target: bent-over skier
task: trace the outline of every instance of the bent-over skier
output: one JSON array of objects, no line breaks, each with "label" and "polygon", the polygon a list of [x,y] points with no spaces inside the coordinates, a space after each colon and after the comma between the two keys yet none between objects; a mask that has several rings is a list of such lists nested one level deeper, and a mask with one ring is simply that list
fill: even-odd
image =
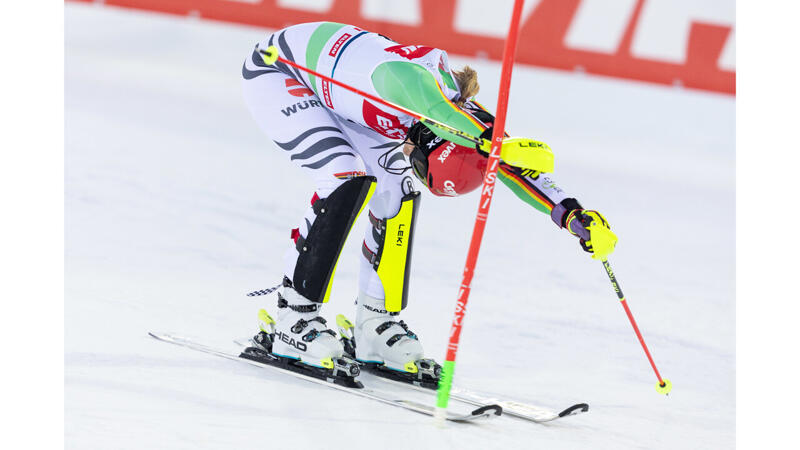
[{"label": "bent-over skier", "polygon": [[[476,72],[467,66],[457,71],[450,67],[446,51],[422,45],[401,45],[382,35],[344,24],[321,22],[290,26],[259,42],[242,67],[244,99],[256,122],[296,167],[313,179],[316,186],[310,206],[291,234],[291,243],[285,255],[283,283],[278,296],[278,311],[273,336],[263,323],[260,332],[252,339],[255,345],[290,364],[300,364],[327,376],[337,376],[336,370],[349,362],[343,343],[320,316],[320,309],[328,300],[340,252],[358,214],[367,206],[369,221],[362,247],[353,347],[346,348],[357,360],[411,379],[438,379],[438,365],[425,358],[421,342],[398,315],[407,307],[411,256],[420,197],[410,172],[436,196],[459,196],[480,187],[488,156],[468,140],[438,128],[430,128],[410,117],[283,63],[266,64],[258,50],[275,46],[283,58],[475,136],[490,139],[494,117],[474,99],[479,89]],[[577,236],[591,237],[591,222],[608,227],[606,220],[596,211],[586,210],[548,176],[502,162],[497,175],[520,199],[551,217],[555,225]],[[592,252],[591,239],[579,239],[584,250]]]}]

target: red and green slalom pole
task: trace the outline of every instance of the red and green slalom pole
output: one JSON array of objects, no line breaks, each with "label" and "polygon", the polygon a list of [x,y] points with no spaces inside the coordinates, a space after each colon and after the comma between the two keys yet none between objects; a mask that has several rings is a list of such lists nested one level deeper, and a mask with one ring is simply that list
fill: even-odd
[{"label": "red and green slalom pole", "polygon": [[503,140],[512,70],[515,56],[519,26],[524,0],[515,0],[511,21],[504,48],[498,100],[491,141],[491,149],[483,182],[480,200],[458,296],[445,359],[437,393],[436,420],[441,424],[445,419],[454,374],[457,352],[473,276],[497,179],[497,171],[500,160],[500,152]]}]

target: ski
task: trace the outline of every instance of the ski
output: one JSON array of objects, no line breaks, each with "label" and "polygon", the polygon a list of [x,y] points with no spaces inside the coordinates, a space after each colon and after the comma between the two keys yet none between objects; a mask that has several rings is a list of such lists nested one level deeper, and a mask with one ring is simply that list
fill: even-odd
[{"label": "ski", "polygon": [[[244,363],[258,367],[270,369],[285,374],[354,395],[430,416],[434,415],[435,408],[433,406],[406,399],[390,393],[367,387],[345,386],[312,376],[294,371],[277,365],[268,364],[251,358],[241,357],[239,353],[211,347],[188,338],[166,333],[156,333],[150,332],[149,335],[157,340],[173,344],[201,352]],[[448,412],[446,419],[453,422],[468,422],[476,420],[493,418],[502,415],[503,409],[498,405],[487,404],[464,414]]]},{"label": "ski", "polygon": [[[454,386],[451,389],[451,399],[474,405],[496,404],[502,407],[504,414],[526,420],[538,423],[548,422],[565,417],[588,412],[590,406],[586,403],[580,403],[574,404],[560,411],[555,411],[548,408],[533,405],[517,401],[488,396]],[[428,388],[411,385],[418,390],[431,390]],[[406,383],[390,380],[394,384],[404,384],[408,386]]]},{"label": "ski", "polygon": [[[586,403],[580,403],[574,404],[560,411],[523,402],[489,396],[474,391],[455,386],[451,387],[451,399],[474,406],[497,405],[503,407],[503,414],[538,423],[547,422],[569,416],[588,412],[590,406]],[[381,381],[389,383],[394,386],[403,387],[426,393],[435,394],[437,387],[435,383],[428,381],[416,381],[410,382],[402,378],[395,377],[387,370],[376,370],[365,364],[366,370],[359,375],[359,380],[364,380],[364,375],[376,377]],[[248,348],[247,338],[232,341],[237,345],[243,348]]]},{"label": "ski", "polygon": [[[586,403],[580,403],[574,404],[560,411],[555,411],[551,409],[517,401],[489,396],[455,386],[451,386],[451,399],[477,406],[481,405],[494,404],[500,405],[503,409],[503,414],[538,423],[547,422],[569,416],[588,412],[590,406]],[[382,373],[367,369],[365,373],[379,378],[393,385],[404,386],[417,391],[435,393],[437,389],[426,382],[420,383],[410,383],[400,379],[385,377]],[[360,379],[365,379],[362,374]]]},{"label": "ski", "polygon": [[[569,416],[587,412],[590,406],[586,403],[576,403],[560,411],[511,400],[501,399],[480,394],[476,392],[452,386],[450,393],[450,398],[465,403],[478,406],[482,405],[495,404],[502,406],[504,414],[538,423],[547,422]],[[397,385],[403,385],[419,391],[435,392],[438,388],[438,374],[435,379],[429,375],[425,377],[411,377],[373,363],[357,362],[365,367],[365,372]],[[354,327],[353,323],[343,315],[339,314],[336,319],[342,343],[349,356],[355,359],[355,350]],[[439,365],[431,360],[426,360],[428,365]],[[427,370],[429,374],[436,371]],[[243,345],[240,341],[236,343]],[[420,370],[420,374],[424,371]]]}]

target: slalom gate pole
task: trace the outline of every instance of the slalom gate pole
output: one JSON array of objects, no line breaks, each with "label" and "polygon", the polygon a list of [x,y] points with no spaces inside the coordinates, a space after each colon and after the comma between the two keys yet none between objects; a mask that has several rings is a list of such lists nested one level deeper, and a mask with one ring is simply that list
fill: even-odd
[{"label": "slalom gate pole", "polygon": [[628,305],[624,295],[613,271],[609,263],[606,259],[601,259],[602,263],[614,289],[624,309],[646,355],[658,379],[656,387],[657,392],[668,395],[672,387],[672,383],[668,380],[662,378],[651,355]]},{"label": "slalom gate pole", "polygon": [[477,260],[496,181],[506,117],[511,77],[516,48],[519,24],[524,0],[515,0],[513,11],[504,49],[498,100],[487,167],[483,182],[480,200],[458,296],[445,359],[438,389],[435,419],[440,424],[444,423],[451,390],[459,341],[470,291],[474,270]]},{"label": "slalom gate pole", "polygon": [[274,46],[271,46],[266,49],[259,49],[259,53],[266,64],[273,65],[277,62],[282,63],[295,68],[350,91],[358,95],[390,108],[392,108],[415,118],[425,124],[434,127],[445,130],[450,133],[470,141],[483,147],[487,142],[479,137],[473,136],[448,125],[392,102],[383,99],[364,91],[358,89],[347,84],[286,59],[279,55],[278,49]]}]

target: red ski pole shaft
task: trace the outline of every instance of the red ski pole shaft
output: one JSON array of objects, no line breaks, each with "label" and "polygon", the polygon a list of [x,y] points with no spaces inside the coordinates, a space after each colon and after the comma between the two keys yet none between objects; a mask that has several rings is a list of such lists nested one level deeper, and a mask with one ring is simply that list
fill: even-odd
[{"label": "red ski pole shaft", "polygon": [[471,287],[471,283],[482,240],[496,181],[506,117],[513,64],[516,50],[518,29],[524,0],[515,0],[514,7],[504,50],[499,92],[491,143],[491,149],[483,182],[480,200],[458,296],[445,360],[437,394],[437,418],[440,422],[444,418],[449,399],[462,326]]},{"label": "red ski pole shaft", "polygon": [[656,390],[661,393],[668,394],[672,386],[670,381],[662,378],[633,316],[621,288],[609,263],[606,259],[602,259],[602,263],[617,295],[635,332],[642,347],[658,380]]}]

